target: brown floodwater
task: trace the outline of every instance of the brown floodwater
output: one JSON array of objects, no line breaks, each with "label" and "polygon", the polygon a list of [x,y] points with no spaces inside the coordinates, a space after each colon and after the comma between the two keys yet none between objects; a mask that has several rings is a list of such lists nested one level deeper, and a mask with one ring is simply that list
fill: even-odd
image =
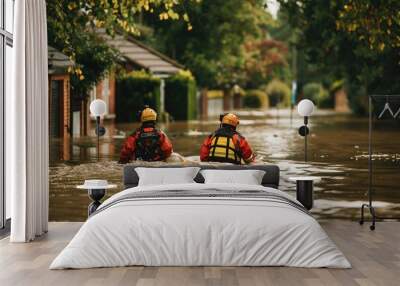
[{"label": "brown floodwater", "polygon": [[[309,163],[304,163],[304,139],[298,135],[297,128],[302,125],[302,119],[296,116],[291,121],[287,111],[281,111],[265,112],[240,112],[241,122],[239,130],[249,141],[258,156],[258,161],[280,165],[281,173],[280,189],[294,195],[295,184],[287,179],[292,176],[309,175],[322,177],[321,181],[315,184],[315,206],[312,211],[315,216],[322,219],[329,218],[355,219],[359,218],[359,208],[366,199],[368,184],[368,120],[347,115],[337,115],[330,112],[320,112],[311,118],[310,123],[311,134],[309,138]],[[75,188],[86,179],[106,179],[111,183],[117,184],[118,188],[109,192],[107,196],[122,190],[122,166],[117,163],[120,148],[126,135],[137,127],[137,124],[114,124],[106,121],[107,133],[101,140],[100,151],[101,155],[100,162],[96,162],[96,140],[95,136],[73,139],[70,143],[57,139],[51,139],[50,164],[50,221],[84,221],[87,217],[87,206],[90,202],[86,192]],[[373,130],[374,201],[379,218],[400,218],[400,143],[399,121],[376,121]],[[212,120],[207,121],[175,122],[159,126],[169,135],[174,147],[174,151],[184,156],[189,160],[198,161],[198,153],[201,143],[208,134],[216,128],[219,122]]]}]

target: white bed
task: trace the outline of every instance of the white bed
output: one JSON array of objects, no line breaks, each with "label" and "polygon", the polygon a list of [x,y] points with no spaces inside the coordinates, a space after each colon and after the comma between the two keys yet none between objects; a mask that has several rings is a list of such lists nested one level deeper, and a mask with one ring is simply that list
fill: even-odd
[{"label": "white bed", "polygon": [[[276,189],[261,186],[230,184],[201,184],[194,183],[158,186],[143,186],[131,188],[115,195],[104,202],[93,216],[88,219],[73,239],[51,264],[50,269],[107,267],[135,265],[156,266],[277,266],[351,268],[350,264],[314,218],[293,198]],[[202,195],[191,196],[195,192]]]}]

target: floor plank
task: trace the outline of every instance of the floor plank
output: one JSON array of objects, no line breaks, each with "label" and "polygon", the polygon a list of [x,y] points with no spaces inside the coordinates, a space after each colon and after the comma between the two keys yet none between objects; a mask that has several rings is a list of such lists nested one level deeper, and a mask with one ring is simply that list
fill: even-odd
[{"label": "floor plank", "polygon": [[315,286],[323,285],[376,286],[397,286],[400,269],[400,222],[384,222],[378,223],[376,231],[370,232],[368,225],[360,226],[356,222],[333,220],[320,223],[331,238],[345,254],[352,264],[353,269],[315,269],[280,267],[131,267],[73,270],[65,270],[49,271],[48,267],[57,254],[64,248],[81,226],[81,223],[50,223],[50,230],[48,234],[28,244],[9,243],[8,238],[0,240],[0,285],[5,286],[30,285],[28,286],[43,285],[71,286],[76,285],[125,285],[148,286],[182,286],[186,285],[203,286],[215,286],[219,285],[238,286],[294,285]]}]

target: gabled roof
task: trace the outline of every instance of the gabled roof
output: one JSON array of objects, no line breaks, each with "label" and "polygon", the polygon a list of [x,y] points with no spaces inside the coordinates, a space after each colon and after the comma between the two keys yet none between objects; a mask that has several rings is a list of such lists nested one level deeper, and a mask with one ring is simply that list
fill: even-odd
[{"label": "gabled roof", "polygon": [[67,56],[56,49],[50,46],[48,46],[48,54],[49,74],[67,73],[67,71],[68,67],[73,66],[74,62],[70,60]]},{"label": "gabled roof", "polygon": [[144,45],[132,37],[125,37],[118,34],[113,37],[106,34],[104,30],[100,30],[98,33],[107,43],[109,45],[119,51],[124,58],[129,61],[143,68],[148,70],[154,74],[174,74],[184,67],[168,57],[153,49]]}]

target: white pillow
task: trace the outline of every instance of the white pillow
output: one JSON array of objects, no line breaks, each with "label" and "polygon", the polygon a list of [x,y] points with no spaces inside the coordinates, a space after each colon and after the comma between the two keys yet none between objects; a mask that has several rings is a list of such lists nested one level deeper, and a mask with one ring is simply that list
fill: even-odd
[{"label": "white pillow", "polygon": [[261,170],[215,170],[207,169],[200,172],[204,178],[206,184],[213,183],[241,184],[256,185],[261,185],[264,176],[266,172]]},{"label": "white pillow", "polygon": [[199,172],[200,168],[196,167],[174,168],[149,168],[139,167],[134,169],[138,175],[139,179],[138,185],[140,186],[155,185],[176,184],[195,183],[194,179]]}]

